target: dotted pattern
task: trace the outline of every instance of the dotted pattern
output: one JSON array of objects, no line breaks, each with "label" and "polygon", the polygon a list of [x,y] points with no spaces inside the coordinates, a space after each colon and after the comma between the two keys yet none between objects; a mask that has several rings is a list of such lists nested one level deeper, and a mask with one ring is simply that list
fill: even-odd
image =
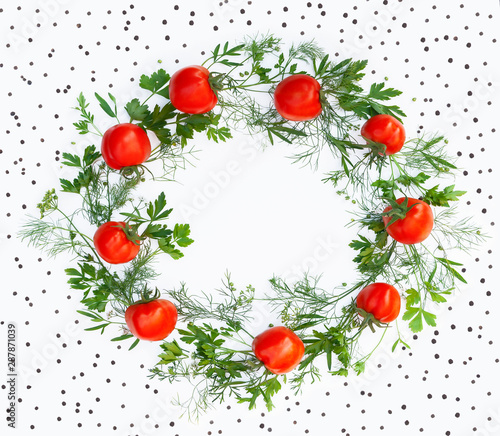
[{"label": "dotted pattern", "polygon": [[[497,53],[498,2],[422,3],[395,1],[310,2],[283,0],[268,2],[235,0],[176,2],[113,5],[95,1],[40,0],[4,3],[0,8],[1,45],[0,50],[0,120],[0,217],[0,261],[7,274],[0,311],[0,331],[4,339],[5,322],[14,320],[18,326],[21,382],[19,404],[20,433],[61,435],[81,429],[86,434],[149,435],[250,434],[271,433],[324,435],[326,427],[330,433],[354,436],[368,434],[494,435],[500,432],[500,400],[496,380],[500,355],[496,320],[500,301],[494,278],[497,235],[498,137],[497,122],[500,69]],[[137,78],[162,66],[170,72],[181,66],[194,63],[218,43],[270,30],[291,43],[311,37],[337,57],[369,59],[368,81],[382,81],[387,75],[392,86],[405,91],[398,102],[407,112],[406,128],[414,136],[425,131],[444,131],[463,171],[456,186],[469,190],[462,207],[492,237],[470,257],[456,253],[469,282],[438,314],[438,327],[413,336],[406,332],[412,350],[379,349],[362,377],[328,378],[307,387],[299,398],[284,390],[271,414],[261,407],[250,412],[230,399],[199,420],[199,424],[188,423],[169,402],[174,392],[188,392],[188,387],[147,380],[147,371],[156,361],[157,345],[144,343],[133,352],[109,342],[109,337],[82,331],[89,324],[76,314],[79,298],[68,289],[63,272],[67,259],[50,259],[23,245],[15,235],[26,214],[37,214],[34,207],[47,189],[69,173],[58,164],[63,151],[82,150],[89,138],[79,138],[70,124],[78,118],[71,109],[80,90],[86,94],[114,92],[119,105],[139,95]],[[319,177],[292,169],[273,148],[244,167],[247,174],[234,181],[212,204],[191,220],[194,229],[199,224],[199,245],[211,243],[203,220],[229,212],[246,185],[257,175],[272,184],[277,173],[289,180]],[[193,286],[216,283],[226,265],[212,260],[203,268],[204,259],[193,250],[193,261],[172,272],[172,282],[192,276],[193,265],[200,265]],[[200,148],[208,147],[215,154],[196,164],[203,175],[181,175],[187,190],[206,185],[209,169],[224,167],[226,146],[204,145],[201,140]],[[230,268],[239,277],[263,283],[270,275],[257,264],[251,270],[237,263]],[[333,254],[317,268],[335,284],[344,256]],[[283,272],[291,262],[299,263],[315,248],[313,243],[298,247],[294,257],[275,262],[270,271]],[[316,197],[317,208],[328,195],[320,185],[313,196],[305,190],[302,197]],[[186,191],[172,189],[173,206],[186,198]],[[98,124],[103,130],[112,123],[100,113]],[[340,226],[346,221],[343,216],[326,222]],[[1,380],[1,404],[6,400],[6,386]],[[337,234],[340,251],[347,250],[342,236]],[[243,233],[244,227],[235,227],[233,234]]]}]

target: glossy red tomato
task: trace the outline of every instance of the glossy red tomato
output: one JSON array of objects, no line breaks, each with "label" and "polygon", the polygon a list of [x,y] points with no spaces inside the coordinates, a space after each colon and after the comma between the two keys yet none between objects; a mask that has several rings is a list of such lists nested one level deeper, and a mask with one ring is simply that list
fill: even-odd
[{"label": "glossy red tomato", "polygon": [[208,112],[214,108],[217,103],[218,99],[209,82],[209,71],[204,67],[195,65],[186,67],[179,70],[172,75],[169,85],[169,95],[171,102],[175,108],[182,112],[190,114],[200,114]]},{"label": "glossy red tomato", "polygon": [[129,123],[122,123],[114,126],[108,129],[103,136],[101,144],[101,153],[108,166],[114,169],[119,170],[124,167],[139,165],[146,161],[149,157],[151,152],[151,146],[150,141],[145,131],[137,125]]},{"label": "glossy red tomato", "polygon": [[357,307],[368,313],[371,313],[375,319],[383,323],[387,323],[396,319],[400,313],[401,299],[399,292],[391,285],[384,283],[373,283],[362,290],[358,295],[356,301]]},{"label": "glossy red tomato", "polygon": [[361,134],[364,138],[374,142],[383,144],[387,147],[385,153],[387,155],[391,155],[400,151],[404,144],[406,139],[404,125],[391,115],[384,114],[380,114],[372,117],[361,127]]},{"label": "glossy red tomato", "polygon": [[107,262],[113,264],[120,264],[128,262],[136,257],[140,249],[139,241],[134,242],[128,239],[123,228],[128,225],[124,222],[118,222],[110,221],[103,224],[99,227],[94,235],[93,241],[97,252],[100,257]]},{"label": "glossy red tomato", "polygon": [[293,121],[304,121],[313,119],[320,115],[322,111],[322,107],[320,93],[320,84],[316,79],[308,75],[302,74],[298,74],[287,77],[277,85],[274,94],[274,103],[277,111],[285,119]]},{"label": "glossy red tomato", "polygon": [[[419,243],[426,239],[430,234],[433,228],[434,220],[431,207],[426,203],[420,200],[412,198],[408,198],[408,207],[415,205],[407,213],[405,219],[399,219],[385,229],[393,239],[404,244],[414,244]],[[392,218],[387,216],[383,216],[383,221],[386,227]],[[395,201],[400,205],[406,198],[400,198]],[[389,212],[393,208],[389,206],[383,212]]]},{"label": "glossy red tomato", "polygon": [[142,340],[157,341],[164,339],[174,330],[177,320],[178,315],[177,310],[174,304],[167,300],[161,299],[157,299],[144,303],[137,303],[128,307],[125,313],[125,320],[128,327],[133,335]]},{"label": "glossy red tomato", "polygon": [[303,343],[299,337],[291,330],[282,326],[279,326],[268,329],[253,339],[252,348],[256,356],[264,365],[269,371],[275,374],[283,374],[292,371],[300,362],[304,354],[305,348]]}]

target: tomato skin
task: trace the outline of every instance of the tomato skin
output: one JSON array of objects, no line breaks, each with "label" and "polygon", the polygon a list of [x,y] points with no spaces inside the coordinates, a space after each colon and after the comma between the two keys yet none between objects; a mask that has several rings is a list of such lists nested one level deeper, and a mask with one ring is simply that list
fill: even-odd
[{"label": "tomato skin", "polygon": [[124,167],[139,165],[149,158],[151,151],[151,146],[150,141],[145,131],[137,125],[130,123],[124,123],[113,126],[107,130],[103,136],[101,144],[101,153],[106,164],[117,171]]},{"label": "tomato skin", "polygon": [[[426,239],[430,234],[433,228],[434,220],[431,207],[426,203],[420,200],[412,198],[408,198],[408,207],[415,205],[409,210],[404,219],[399,219],[385,229],[391,237],[397,241],[404,244],[414,244],[419,243]],[[391,218],[387,216],[383,216],[383,221],[386,227]],[[400,205],[406,198],[400,198],[395,201]],[[393,208],[389,205],[383,212],[387,212]]]},{"label": "tomato skin", "polygon": [[178,316],[177,310],[174,304],[167,300],[163,299],[157,299],[145,303],[139,302],[128,307],[125,313],[125,320],[128,327],[132,334],[136,337],[143,340],[158,341],[166,338],[175,328]]},{"label": "tomato skin", "polygon": [[218,101],[217,96],[211,87],[209,80],[209,72],[205,67],[193,65],[181,69],[175,72],[170,79],[169,88],[169,95],[171,102],[175,108],[182,112],[190,114],[202,114],[208,112],[214,108]]},{"label": "tomato skin", "polygon": [[361,134],[364,138],[374,142],[383,144],[387,146],[385,153],[387,155],[395,154],[401,150],[405,142],[406,136],[403,124],[391,115],[384,114],[380,114],[372,117],[361,127]]},{"label": "tomato skin", "polygon": [[297,74],[288,77],[281,81],[277,86],[274,92],[274,101],[276,109],[281,116],[286,119],[292,121],[305,121],[314,119],[321,114],[322,110],[320,91],[320,83],[314,78],[305,74]]},{"label": "tomato skin", "polygon": [[118,226],[127,226],[126,222],[118,222],[110,221],[101,225],[97,230],[93,237],[94,245],[98,254],[102,259],[111,264],[119,264],[126,263],[136,257],[140,249],[139,240],[137,245],[128,239],[123,229]]},{"label": "tomato skin", "polygon": [[401,302],[401,298],[399,292],[391,285],[384,283],[374,283],[361,290],[357,297],[356,302],[357,307],[367,312],[372,314],[374,318],[383,323],[388,323],[395,320],[398,316],[400,312]]},{"label": "tomato skin", "polygon": [[304,354],[305,348],[303,343],[299,337],[291,330],[282,326],[277,326],[267,330],[255,337],[252,344],[252,349],[259,360],[263,362],[264,366],[271,372],[275,374],[283,374],[292,371],[300,362]]}]

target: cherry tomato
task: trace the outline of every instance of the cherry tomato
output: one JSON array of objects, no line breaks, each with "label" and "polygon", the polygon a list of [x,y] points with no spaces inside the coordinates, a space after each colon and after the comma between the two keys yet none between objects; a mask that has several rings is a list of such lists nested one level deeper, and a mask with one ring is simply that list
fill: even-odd
[{"label": "cherry tomato", "polygon": [[94,235],[93,241],[97,252],[100,257],[107,262],[113,264],[120,264],[128,262],[136,257],[140,249],[139,241],[134,242],[128,239],[123,227],[129,226],[124,222],[118,222],[110,221],[103,224],[99,227]]},{"label": "cherry tomato", "polygon": [[276,109],[283,118],[293,121],[304,121],[313,119],[320,115],[322,111],[322,107],[320,93],[320,85],[318,81],[309,75],[301,74],[297,74],[286,78],[278,84],[274,92],[274,101]]},{"label": "cherry tomato", "polygon": [[128,307],[125,313],[125,320],[128,327],[133,335],[142,340],[157,341],[164,339],[174,330],[177,320],[178,315],[177,310],[174,304],[167,300],[161,299],[157,299],[145,303],[139,302]]},{"label": "cherry tomato", "polygon": [[384,283],[373,283],[362,290],[358,295],[356,301],[357,307],[368,313],[371,313],[375,319],[383,323],[387,323],[396,319],[400,313],[401,299],[399,292],[391,285]]},{"label": "cherry tomato", "polygon": [[208,112],[214,108],[218,101],[217,96],[211,87],[209,80],[209,72],[205,67],[193,65],[183,68],[174,73],[170,79],[169,88],[169,95],[171,102],[175,108],[182,112],[190,114],[200,114]]},{"label": "cherry tomato", "polygon": [[372,117],[361,127],[361,134],[364,138],[374,142],[383,144],[387,147],[385,153],[387,155],[391,155],[400,151],[404,144],[406,139],[404,125],[391,115],[384,114],[380,114]]},{"label": "cherry tomato", "polygon": [[[408,198],[408,207],[415,205],[407,213],[405,219],[399,219],[386,228],[389,235],[398,242],[405,244],[414,244],[419,243],[426,239],[430,234],[433,228],[434,220],[431,207],[426,203],[420,200],[412,198]],[[383,216],[383,221],[386,226],[392,218],[387,216]],[[395,201],[400,205],[406,198],[400,198]],[[383,212],[389,212],[393,208],[389,206]]]},{"label": "cherry tomato", "polygon": [[145,131],[137,125],[129,123],[118,124],[108,129],[103,136],[101,144],[101,153],[106,164],[117,171],[124,167],[139,165],[146,161],[149,157],[151,152],[151,146],[150,141]]},{"label": "cherry tomato", "polygon": [[300,362],[304,354],[305,348],[303,343],[299,337],[291,330],[282,326],[279,326],[268,329],[253,339],[252,348],[256,356],[264,365],[269,371],[275,374],[283,374],[292,371]]}]

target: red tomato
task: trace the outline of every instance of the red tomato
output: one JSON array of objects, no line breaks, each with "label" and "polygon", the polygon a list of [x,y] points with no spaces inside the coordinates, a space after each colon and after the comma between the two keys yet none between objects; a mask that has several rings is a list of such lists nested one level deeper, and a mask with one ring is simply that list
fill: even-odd
[{"label": "red tomato", "polygon": [[321,114],[322,108],[320,93],[320,85],[318,81],[309,75],[301,74],[297,74],[286,78],[278,84],[274,92],[274,101],[276,109],[283,118],[293,121],[301,121],[312,120]]},{"label": "red tomato", "polygon": [[140,249],[139,241],[136,240],[137,244],[127,238],[125,232],[121,226],[127,226],[126,222],[118,222],[110,221],[101,225],[96,232],[93,239],[96,250],[100,257],[107,262],[113,264],[119,264],[128,262],[136,257]]},{"label": "red tomato", "polygon": [[124,123],[113,126],[106,131],[102,139],[101,146],[101,153],[108,166],[116,170],[119,170],[124,167],[139,165],[149,158],[151,151],[151,146],[150,141],[145,131],[137,125],[129,123]]},{"label": "red tomato", "polygon": [[[408,207],[414,205],[407,213],[405,219],[399,219],[386,228],[389,235],[398,242],[405,244],[414,244],[419,243],[426,239],[430,234],[433,228],[434,220],[431,207],[426,203],[420,200],[412,198],[408,198]],[[383,221],[386,227],[391,218],[387,216],[383,216]],[[395,201],[400,205],[406,198],[400,198]],[[389,212],[393,208],[389,206],[383,212]]]},{"label": "red tomato", "polygon": [[211,87],[209,80],[209,71],[204,67],[195,65],[186,67],[179,70],[172,75],[169,85],[169,95],[171,102],[175,108],[182,112],[190,114],[200,114],[208,112],[214,108],[218,101],[217,96]]},{"label": "red tomato", "polygon": [[364,138],[374,142],[383,144],[387,147],[385,153],[387,155],[391,155],[400,151],[404,144],[406,139],[404,125],[391,115],[384,114],[380,114],[372,117],[361,127],[361,134]]},{"label": "red tomato", "polygon": [[375,319],[383,323],[387,323],[396,319],[399,315],[401,304],[401,298],[399,292],[391,285],[384,283],[373,283],[362,290],[357,296],[356,303],[357,307],[367,312],[372,314]]},{"label": "red tomato", "polygon": [[279,326],[268,329],[253,339],[252,348],[256,356],[264,365],[269,371],[275,374],[283,374],[292,371],[300,362],[304,354],[305,348],[303,342],[294,332],[287,328],[282,326]]},{"label": "red tomato", "polygon": [[178,314],[175,305],[169,301],[162,299],[158,299],[143,303],[137,303],[128,307],[125,313],[125,320],[128,327],[133,335],[142,340],[157,341],[164,339],[174,330],[177,320]]}]

